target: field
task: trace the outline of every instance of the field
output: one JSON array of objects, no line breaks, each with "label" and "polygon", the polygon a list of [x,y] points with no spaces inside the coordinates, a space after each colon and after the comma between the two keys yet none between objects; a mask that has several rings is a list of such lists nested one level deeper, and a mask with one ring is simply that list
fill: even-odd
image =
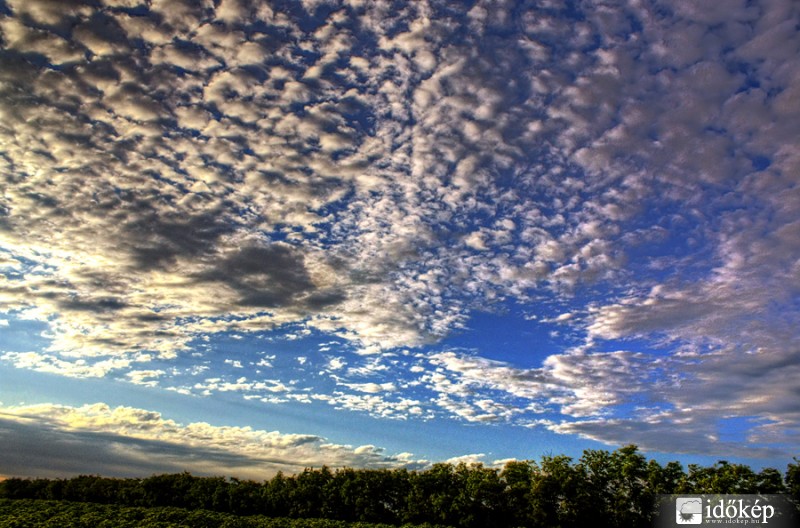
[{"label": "field", "polygon": [[[132,507],[102,504],[60,501],[22,499],[16,500],[0,499],[0,528],[26,528],[41,527],[64,528],[176,528],[180,527],[203,528],[397,528],[391,525],[359,522],[350,523],[336,520],[271,518],[264,516],[241,516],[205,510],[190,510],[173,507]],[[436,528],[434,524],[403,525],[407,528]]]}]

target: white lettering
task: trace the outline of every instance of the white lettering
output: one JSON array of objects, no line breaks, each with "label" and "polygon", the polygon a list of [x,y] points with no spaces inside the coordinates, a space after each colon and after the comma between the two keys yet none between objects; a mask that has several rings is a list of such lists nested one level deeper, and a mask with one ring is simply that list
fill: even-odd
[{"label": "white lettering", "polygon": [[749,519],[750,517],[747,512],[747,508],[744,504],[744,501],[741,499],[739,499],[738,517],[740,518],[744,518]]},{"label": "white lettering", "polygon": [[761,516],[762,506],[758,504],[760,499],[756,499],[756,500],[751,510],[753,518],[757,518]]},{"label": "white lettering", "polygon": [[[763,508],[764,512],[763,519],[764,524],[768,522],[766,521],[774,515],[774,507],[770,505],[765,505]],[[769,512],[768,514],[766,513]]]},{"label": "white lettering", "polygon": [[720,499],[717,505],[714,506],[708,516],[712,516],[716,518],[722,518],[724,515],[724,503],[722,499]]}]

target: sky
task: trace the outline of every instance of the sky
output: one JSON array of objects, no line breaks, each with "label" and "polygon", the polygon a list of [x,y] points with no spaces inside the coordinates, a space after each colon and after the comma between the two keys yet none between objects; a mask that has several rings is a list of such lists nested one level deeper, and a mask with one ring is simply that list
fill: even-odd
[{"label": "sky", "polygon": [[141,475],[179,471],[260,479],[309,467],[422,468],[436,462],[481,462],[485,465],[636,444],[650,458],[709,464],[721,459],[784,470],[800,444],[800,4],[793,0],[466,1],[296,0],[0,0],[0,450],[0,476]]}]

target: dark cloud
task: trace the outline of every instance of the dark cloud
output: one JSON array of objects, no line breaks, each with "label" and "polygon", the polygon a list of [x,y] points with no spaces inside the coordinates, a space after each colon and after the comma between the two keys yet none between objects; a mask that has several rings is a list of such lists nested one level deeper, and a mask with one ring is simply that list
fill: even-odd
[{"label": "dark cloud", "polygon": [[319,308],[342,299],[340,294],[313,294],[315,287],[305,266],[302,252],[286,244],[276,243],[271,245],[257,246],[244,246],[223,257],[212,269],[205,271],[198,279],[203,280],[221,282],[236,291],[239,297],[238,303],[246,307],[272,308],[303,305],[302,298],[309,304]]},{"label": "dark cloud", "polygon": [[141,211],[134,213],[132,221],[125,224],[122,243],[129,246],[137,266],[145,269],[161,267],[168,268],[176,263],[179,258],[197,258],[208,254],[213,251],[220,237],[233,232],[237,228],[217,210],[187,218],[165,218],[147,202],[143,200],[138,202],[141,206]]},{"label": "dark cloud", "polygon": [[[190,471],[199,475],[218,475],[223,471],[238,471],[251,467],[255,461],[248,457],[218,450],[198,448],[172,443],[137,439],[121,435],[86,431],[69,431],[39,423],[29,423],[0,419],[0,444],[6,454],[1,471],[7,476],[41,477],[50,478],[75,476],[82,474],[95,474],[120,477],[143,477],[158,473]],[[273,472],[283,469],[293,471],[296,467],[275,459],[270,465]]]},{"label": "dark cloud", "polygon": [[130,46],[124,30],[113,16],[100,12],[95,12],[92,16],[72,29],[72,37],[88,49],[94,56],[117,55],[123,55],[130,52]]}]

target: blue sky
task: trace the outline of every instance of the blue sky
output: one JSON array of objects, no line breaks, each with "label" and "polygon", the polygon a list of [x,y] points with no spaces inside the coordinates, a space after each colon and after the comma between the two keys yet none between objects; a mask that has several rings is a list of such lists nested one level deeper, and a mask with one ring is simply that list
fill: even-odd
[{"label": "blue sky", "polygon": [[166,0],[0,0],[0,381],[0,476],[139,475],[176,470],[257,478],[319,466],[422,468],[435,461],[460,460],[488,463],[635,444],[656,459],[706,463],[724,459],[783,469],[799,446],[800,300],[800,9],[792,0],[696,2],[457,2]]}]

